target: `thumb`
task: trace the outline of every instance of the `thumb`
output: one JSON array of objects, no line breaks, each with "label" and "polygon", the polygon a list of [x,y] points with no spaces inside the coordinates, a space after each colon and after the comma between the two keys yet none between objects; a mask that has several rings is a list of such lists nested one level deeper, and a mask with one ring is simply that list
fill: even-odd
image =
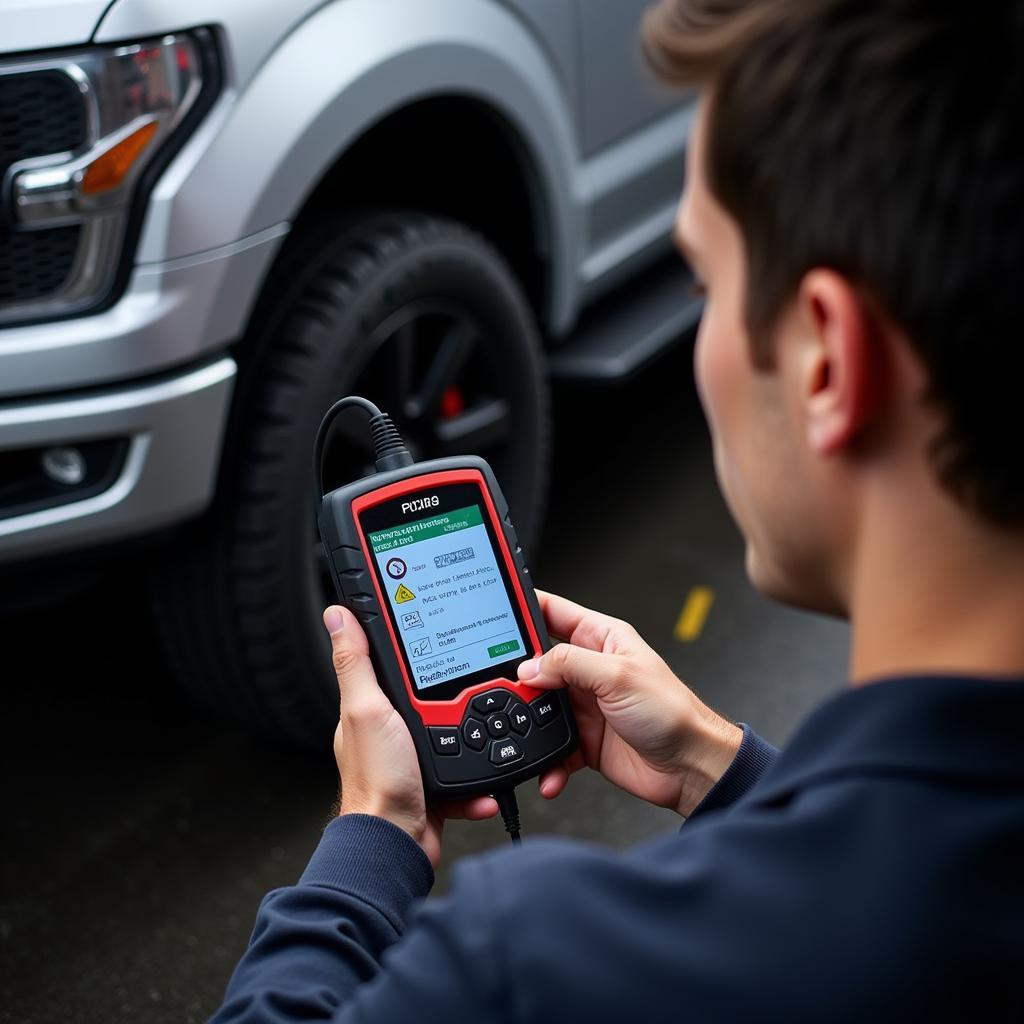
[{"label": "thumb", "polygon": [[521,663],[518,669],[518,676],[521,681],[543,689],[549,689],[567,686],[591,693],[599,697],[607,694],[614,686],[622,681],[622,659],[617,656],[561,642],[539,658]]},{"label": "thumb", "polygon": [[332,658],[342,699],[347,702],[364,698],[368,700],[376,699],[381,693],[368,654],[368,645],[364,632],[353,614],[342,606],[332,605],[323,612],[323,622],[330,636],[332,647]]}]

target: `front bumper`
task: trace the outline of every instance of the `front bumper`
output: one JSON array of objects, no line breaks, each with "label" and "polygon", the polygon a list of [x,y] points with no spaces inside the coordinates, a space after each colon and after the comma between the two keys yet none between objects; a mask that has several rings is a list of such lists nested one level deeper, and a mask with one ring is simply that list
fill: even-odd
[{"label": "front bumper", "polygon": [[0,406],[0,451],[80,444],[102,438],[124,438],[128,443],[123,463],[113,482],[98,494],[50,508],[0,518],[0,562],[83,548],[144,533],[185,519],[200,512],[212,500],[237,367],[233,358],[223,357],[181,373],[154,381],[63,397],[13,402]]},{"label": "front bumper", "polygon": [[60,321],[0,328],[0,400],[131,381],[195,363],[221,350],[243,334],[264,277],[290,225],[279,224],[228,245],[175,260],[136,266],[127,291],[117,304],[104,312]]}]

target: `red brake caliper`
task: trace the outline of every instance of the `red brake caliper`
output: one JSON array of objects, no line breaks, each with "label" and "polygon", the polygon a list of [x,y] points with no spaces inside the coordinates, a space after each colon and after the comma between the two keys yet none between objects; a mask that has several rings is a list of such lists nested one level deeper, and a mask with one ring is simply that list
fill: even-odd
[{"label": "red brake caliper", "polygon": [[461,390],[455,385],[448,387],[443,393],[440,404],[440,414],[443,419],[451,419],[463,412],[465,405]]}]

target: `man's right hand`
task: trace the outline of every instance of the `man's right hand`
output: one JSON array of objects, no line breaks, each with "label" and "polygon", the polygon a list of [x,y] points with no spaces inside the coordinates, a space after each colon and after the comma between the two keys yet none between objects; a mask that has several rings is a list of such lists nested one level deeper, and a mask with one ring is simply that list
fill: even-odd
[{"label": "man's right hand", "polygon": [[731,764],[742,740],[742,730],[705,706],[628,623],[584,608],[564,598],[537,592],[552,638],[567,639],[542,656],[519,666],[519,679],[542,690],[568,686],[580,733],[581,749],[562,765],[543,773],[539,781],[541,795],[552,799],[564,789],[570,773],[586,764],[631,794],[688,816]]}]

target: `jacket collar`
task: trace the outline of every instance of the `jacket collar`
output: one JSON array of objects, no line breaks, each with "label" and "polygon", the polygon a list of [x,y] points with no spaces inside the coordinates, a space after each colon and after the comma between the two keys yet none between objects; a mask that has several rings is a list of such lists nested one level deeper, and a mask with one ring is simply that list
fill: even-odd
[{"label": "jacket collar", "polygon": [[849,686],[819,707],[806,718],[780,756],[749,795],[756,800],[770,800],[829,776],[868,773],[909,775],[992,784],[1024,784],[1024,679],[998,680],[949,675],[904,677],[881,680],[855,688]]}]

